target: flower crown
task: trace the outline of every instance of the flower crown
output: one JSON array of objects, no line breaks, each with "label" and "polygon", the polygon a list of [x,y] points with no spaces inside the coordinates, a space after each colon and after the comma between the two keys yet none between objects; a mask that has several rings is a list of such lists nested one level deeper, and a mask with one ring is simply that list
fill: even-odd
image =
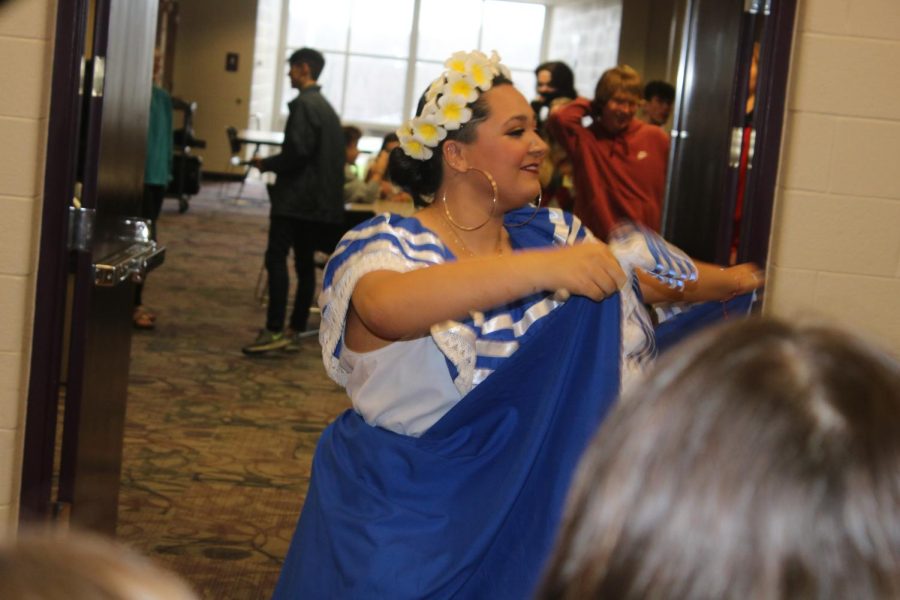
[{"label": "flower crown", "polygon": [[472,111],[469,105],[477,100],[479,93],[491,89],[493,78],[499,75],[511,79],[510,70],[500,62],[500,56],[493,50],[490,57],[476,49],[471,52],[456,52],[444,63],[446,70],[432,82],[425,95],[426,102],[420,114],[403,124],[396,132],[403,152],[411,158],[424,161],[433,157],[432,148],[436,148],[447,135],[448,131],[457,130],[472,118]]}]

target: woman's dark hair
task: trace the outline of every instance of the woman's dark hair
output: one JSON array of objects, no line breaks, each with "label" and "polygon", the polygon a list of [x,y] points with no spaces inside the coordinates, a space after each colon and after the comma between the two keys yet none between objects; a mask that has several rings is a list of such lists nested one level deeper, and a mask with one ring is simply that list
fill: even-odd
[{"label": "woman's dark hair", "polygon": [[643,598],[887,599],[900,597],[900,365],[889,356],[844,333],[822,326],[797,326],[770,320],[751,320],[712,331],[667,354],[646,381],[626,394],[600,429],[583,458],[570,493],[560,536],[537,597],[541,599],[611,598],[625,600]]},{"label": "woman's dark hair", "polygon": [[[432,157],[425,161],[414,159],[405,154],[400,146],[391,151],[389,162],[390,181],[411,193],[417,205],[425,204],[421,196],[433,194],[440,186],[442,178],[442,144],[449,139],[471,144],[476,140],[477,124],[490,116],[483,91],[472,104],[468,105],[472,112],[472,118],[458,129],[447,132],[447,137],[433,151]],[[499,74],[492,79],[492,87],[500,85],[512,85],[511,80]],[[416,115],[421,115],[426,102],[424,93],[418,103]]]},{"label": "woman's dark hair", "polygon": [[578,95],[574,85],[574,75],[571,69],[566,63],[559,61],[552,61],[543,63],[536,68],[534,72],[536,77],[540,71],[548,71],[551,76],[550,83],[556,90],[552,98],[547,98],[548,101],[557,98],[576,98]]}]

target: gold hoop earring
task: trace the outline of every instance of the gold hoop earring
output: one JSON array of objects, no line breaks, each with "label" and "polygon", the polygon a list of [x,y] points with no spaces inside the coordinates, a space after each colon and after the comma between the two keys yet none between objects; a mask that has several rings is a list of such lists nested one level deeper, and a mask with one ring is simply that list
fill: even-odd
[{"label": "gold hoop earring", "polygon": [[542,201],[542,190],[538,197],[537,202],[534,206],[534,209],[530,216],[525,220],[521,222],[517,223],[507,223],[506,226],[509,227],[521,227],[531,222],[536,216],[540,210]]},{"label": "gold hoop earring", "polygon": [[473,231],[479,229],[489,222],[493,215],[497,204],[498,188],[495,179],[487,172],[473,167],[469,167],[468,171],[476,171],[485,177],[488,181],[492,190],[492,195],[490,211],[486,219],[481,223],[475,226],[465,226],[461,225],[454,220],[450,213],[446,198],[446,188],[441,199],[444,210],[444,214],[449,223],[460,230],[467,231]]}]

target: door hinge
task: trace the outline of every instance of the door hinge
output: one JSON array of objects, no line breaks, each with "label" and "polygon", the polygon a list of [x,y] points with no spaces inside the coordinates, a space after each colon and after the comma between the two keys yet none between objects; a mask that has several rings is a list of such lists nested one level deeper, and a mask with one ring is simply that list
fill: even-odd
[{"label": "door hinge", "polygon": [[69,251],[90,252],[92,248],[95,219],[97,210],[73,206],[69,206],[69,217],[67,247]]},{"label": "door hinge", "polygon": [[93,65],[93,72],[91,93],[92,97],[103,97],[105,80],[105,58],[101,56],[96,56],[92,59]]}]

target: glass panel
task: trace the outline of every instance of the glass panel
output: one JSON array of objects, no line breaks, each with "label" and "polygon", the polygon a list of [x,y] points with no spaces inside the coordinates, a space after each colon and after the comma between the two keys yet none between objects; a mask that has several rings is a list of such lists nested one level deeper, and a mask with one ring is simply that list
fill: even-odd
[{"label": "glass panel", "polygon": [[[318,0],[290,0],[286,46],[294,48],[305,47],[311,47],[320,51],[331,50],[343,51],[346,49],[348,28],[350,20],[350,8],[351,0],[328,0],[327,17],[322,15],[321,4]],[[310,18],[316,15],[320,18]]]},{"label": "glass panel", "polygon": [[[408,57],[413,15],[414,0],[355,0],[353,4],[350,43],[350,52],[396,57]],[[316,23],[329,21],[330,17],[324,17]],[[331,0],[328,0],[328,10],[330,14]]]},{"label": "glass panel", "polygon": [[524,69],[534,69],[540,62],[540,52],[546,7],[542,5],[503,1],[487,0],[484,7],[484,23],[481,49],[489,53],[493,49],[497,50],[505,64],[511,68]]},{"label": "glass panel", "polygon": [[344,77],[346,65],[346,56],[342,54],[328,52],[324,53],[325,59],[325,66],[321,75],[318,81],[322,88],[322,93],[339,115],[342,113],[343,107],[342,107],[344,96]]},{"label": "glass panel", "polygon": [[[325,61],[325,67],[318,81],[322,88],[322,93],[333,107],[338,114],[342,112],[343,88],[343,79],[346,60],[345,55],[327,52],[324,53]],[[291,87],[289,78],[285,75],[282,91],[282,103],[279,110],[286,119],[288,112],[287,103],[297,96],[297,91]],[[288,57],[296,49],[290,48],[286,53]],[[285,67],[285,74],[288,68]]]},{"label": "glass panel", "polygon": [[[412,113],[415,113],[419,99],[430,85],[432,81],[438,77],[442,72],[444,68],[442,63],[435,62],[417,61],[414,73],[413,97],[410,105]],[[413,115],[407,115],[408,118]]]},{"label": "glass panel", "polygon": [[407,67],[408,62],[404,60],[349,56],[346,98],[342,119],[349,122],[376,123],[395,126],[401,122]]},{"label": "glass panel", "polygon": [[511,69],[514,86],[524,95],[526,99],[530,101],[536,97],[536,77],[533,70],[525,70]]},{"label": "glass panel", "polygon": [[[482,0],[456,0],[452,2],[445,0],[421,0],[418,33],[418,58],[429,60],[445,61],[453,53],[460,50],[468,51],[477,48],[481,22]],[[432,79],[440,72],[436,71]]]}]

